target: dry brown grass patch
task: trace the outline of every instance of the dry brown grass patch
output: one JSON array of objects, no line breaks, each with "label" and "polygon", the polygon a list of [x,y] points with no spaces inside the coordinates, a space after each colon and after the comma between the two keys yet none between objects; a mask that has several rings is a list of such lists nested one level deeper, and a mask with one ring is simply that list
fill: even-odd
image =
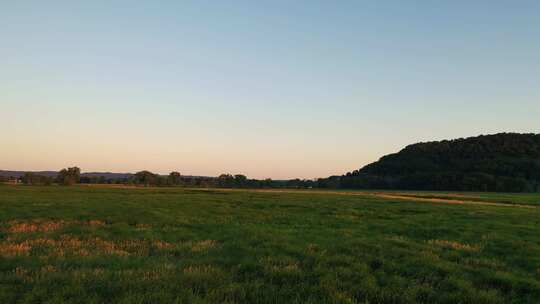
[{"label": "dry brown grass patch", "polygon": [[427,242],[432,245],[436,245],[440,247],[452,249],[461,251],[476,252],[481,251],[482,247],[478,245],[473,245],[460,243],[456,241],[442,240],[431,240]]},{"label": "dry brown grass patch", "polygon": [[217,242],[214,240],[202,240],[204,241],[199,241],[192,244],[191,246],[191,250],[194,252],[199,252],[206,251],[213,248],[217,246]]},{"label": "dry brown grass patch", "polygon": [[209,275],[215,274],[220,272],[220,269],[217,268],[211,265],[192,265],[183,269],[183,273],[189,275]]},{"label": "dry brown grass patch", "polygon": [[504,268],[505,264],[502,262],[495,259],[483,258],[467,258],[464,260],[464,264],[475,267],[484,267],[492,269],[500,269]]},{"label": "dry brown grass patch", "polygon": [[101,227],[106,226],[106,223],[104,221],[100,220],[91,220],[87,222],[88,227],[89,226],[96,227]]},{"label": "dry brown grass patch", "polygon": [[173,245],[167,242],[159,240],[156,240],[152,242],[152,245],[156,248],[160,250],[166,250],[170,249],[174,247]]},{"label": "dry brown grass patch", "polygon": [[79,225],[94,227],[102,227],[107,226],[105,222],[101,220],[77,221],[56,220],[38,219],[32,220],[14,220],[7,223],[7,227],[3,230],[11,234],[28,233],[37,233],[35,232],[45,233],[57,231],[68,226]]},{"label": "dry brown grass patch", "polygon": [[[120,256],[135,255],[143,256],[148,254],[151,248],[155,248],[158,250],[165,250],[175,247],[171,244],[160,240],[151,241],[143,240],[128,240],[114,241],[102,239],[98,237],[83,239],[69,235],[63,235],[56,239],[42,237],[34,239],[27,239],[19,241],[14,238],[9,237],[0,242],[0,256],[6,257],[21,256],[29,256],[35,248],[39,256],[64,256],[68,255],[83,256],[108,255],[116,255]],[[201,248],[206,248],[210,246],[210,243],[197,244]]]},{"label": "dry brown grass patch", "polygon": [[31,246],[25,243],[18,244],[6,243],[0,243],[0,256],[6,257],[21,256],[27,256],[30,254]]},{"label": "dry brown grass patch", "polygon": [[275,273],[284,272],[295,272],[300,270],[300,267],[298,261],[291,259],[277,259],[269,257],[265,258],[260,259],[260,261],[264,266],[265,269],[270,272],[277,272]]},{"label": "dry brown grass patch", "polygon": [[22,221],[17,220],[8,222],[7,232],[12,233],[21,233],[44,232],[50,232],[58,230],[69,224],[71,222],[61,220],[57,221],[47,220],[40,220]]},{"label": "dry brown grass patch", "polygon": [[151,225],[147,224],[136,224],[135,229],[136,227],[136,230],[142,231],[151,229]]}]

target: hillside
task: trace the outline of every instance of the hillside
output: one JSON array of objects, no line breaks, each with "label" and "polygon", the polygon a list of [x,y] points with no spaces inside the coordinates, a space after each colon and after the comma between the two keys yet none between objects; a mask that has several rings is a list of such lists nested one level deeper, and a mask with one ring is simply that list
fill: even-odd
[{"label": "hillside", "polygon": [[406,147],[397,153],[384,156],[378,161],[342,176],[329,178],[328,184],[343,188],[368,188],[426,190],[502,191],[513,192],[538,191],[540,178],[540,134],[499,133],[499,134],[413,144]]}]

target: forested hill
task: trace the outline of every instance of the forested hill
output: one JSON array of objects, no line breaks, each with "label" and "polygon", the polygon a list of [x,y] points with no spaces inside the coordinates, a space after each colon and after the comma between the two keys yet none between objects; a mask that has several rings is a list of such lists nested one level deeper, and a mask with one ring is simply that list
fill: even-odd
[{"label": "forested hill", "polygon": [[433,190],[506,191],[513,192],[540,191],[540,134],[501,133],[489,135],[459,139],[420,143],[409,145],[397,153],[384,156],[378,161],[342,176],[328,178],[326,182],[328,187],[351,188],[363,188]]}]

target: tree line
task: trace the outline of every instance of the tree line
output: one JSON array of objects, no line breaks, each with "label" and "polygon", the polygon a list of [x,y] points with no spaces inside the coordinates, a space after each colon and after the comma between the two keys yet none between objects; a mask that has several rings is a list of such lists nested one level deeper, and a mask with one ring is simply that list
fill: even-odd
[{"label": "tree line", "polygon": [[206,187],[227,188],[310,188],[317,187],[317,182],[312,180],[295,179],[289,180],[277,180],[267,179],[261,180],[255,179],[251,179],[244,175],[240,174],[222,174],[217,177],[202,177],[184,176],[179,172],[175,171],[171,172],[167,175],[160,175],[147,170],[140,171],[127,177],[114,178],[103,176],[81,176],[81,170],[77,167],[71,167],[60,170],[55,177],[45,176],[30,172],[25,173],[21,178],[22,183],[28,185],[50,185],[55,184],[67,186],[77,184],[117,184],[143,186],[158,186]]},{"label": "tree line", "polygon": [[289,180],[251,179],[241,174],[223,174],[217,177],[196,177],[184,176],[175,170],[167,175],[156,174],[146,170],[122,178],[108,178],[104,176],[82,176],[78,167],[63,168],[55,177],[40,176],[33,173],[26,173],[22,178],[23,184],[44,185],[53,184],[70,185],[78,183],[89,184],[122,184],[146,186],[170,186],[236,188],[316,188],[339,189],[393,189],[416,190],[469,191],[517,192],[540,192],[540,134],[499,133],[500,134],[414,144],[406,147],[397,153],[384,156],[378,161],[343,175],[314,180],[296,179]]},{"label": "tree line", "polygon": [[81,173],[79,167],[69,167],[61,170],[57,173],[56,177],[40,175],[32,172],[26,172],[21,178],[21,183],[29,185],[50,185],[55,183],[62,185],[72,185],[80,182],[80,175]]}]

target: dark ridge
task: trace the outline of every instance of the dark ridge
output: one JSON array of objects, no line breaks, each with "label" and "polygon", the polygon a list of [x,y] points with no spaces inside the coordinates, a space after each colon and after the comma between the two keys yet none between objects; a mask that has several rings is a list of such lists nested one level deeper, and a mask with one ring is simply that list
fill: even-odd
[{"label": "dark ridge", "polygon": [[353,171],[339,177],[331,177],[322,181],[327,187],[346,188],[424,190],[486,191],[521,192],[531,192],[540,191],[540,134],[501,133],[497,134],[449,140],[426,142],[409,145],[397,153],[387,155],[382,157],[376,162],[369,164],[358,170]]}]

